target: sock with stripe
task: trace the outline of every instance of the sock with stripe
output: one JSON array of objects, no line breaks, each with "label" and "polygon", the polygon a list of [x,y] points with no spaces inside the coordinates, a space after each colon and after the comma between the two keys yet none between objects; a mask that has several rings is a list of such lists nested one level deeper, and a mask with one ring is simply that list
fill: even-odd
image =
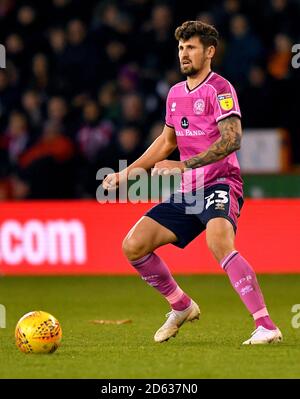
[{"label": "sock with stripe", "polygon": [[262,326],[270,330],[276,329],[275,325],[269,316],[259,284],[254,271],[247,261],[240,255],[238,251],[234,251],[222,259],[220,263],[222,267],[226,272],[232,285],[249,311],[252,315],[255,322],[256,328]]}]

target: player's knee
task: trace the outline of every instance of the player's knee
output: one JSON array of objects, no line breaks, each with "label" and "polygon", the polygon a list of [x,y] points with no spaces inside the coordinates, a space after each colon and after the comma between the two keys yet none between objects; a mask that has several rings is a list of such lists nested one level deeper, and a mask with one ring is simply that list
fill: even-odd
[{"label": "player's knee", "polygon": [[122,247],[123,253],[124,253],[128,260],[132,261],[137,260],[141,258],[147,254],[147,251],[146,246],[140,239],[133,237],[127,237],[123,240]]}]

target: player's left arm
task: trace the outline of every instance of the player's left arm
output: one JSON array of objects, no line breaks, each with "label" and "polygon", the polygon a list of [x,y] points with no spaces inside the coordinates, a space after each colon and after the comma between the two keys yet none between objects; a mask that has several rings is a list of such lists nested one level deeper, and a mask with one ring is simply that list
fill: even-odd
[{"label": "player's left arm", "polygon": [[233,152],[240,149],[242,133],[241,121],[239,117],[235,116],[231,116],[219,121],[218,126],[221,136],[221,137],[212,144],[206,151],[202,152],[195,156],[189,159],[184,161],[185,168],[196,168],[210,164],[218,161],[224,158]]}]

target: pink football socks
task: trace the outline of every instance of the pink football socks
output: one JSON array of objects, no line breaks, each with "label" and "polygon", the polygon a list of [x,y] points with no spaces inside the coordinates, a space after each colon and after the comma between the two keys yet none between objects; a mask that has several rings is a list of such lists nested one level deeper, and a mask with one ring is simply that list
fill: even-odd
[{"label": "pink football socks", "polygon": [[255,322],[256,328],[262,326],[272,331],[277,328],[269,316],[264,300],[263,296],[261,291],[254,271],[246,260],[240,255],[238,251],[233,251],[223,259],[220,263],[222,267],[226,272],[230,280],[232,285],[249,311],[252,315]]},{"label": "pink football socks", "polygon": [[[262,326],[270,330],[276,329],[275,325],[269,316],[255,273],[249,264],[237,251],[233,251],[221,261],[221,266],[226,272],[230,280],[232,285],[238,294],[248,310],[252,314],[256,327]],[[131,263],[146,282],[160,292],[166,299],[174,310],[181,311],[190,306],[191,302],[191,298],[182,291],[172,276],[167,266],[161,258],[154,253],[150,253],[142,258],[135,261],[131,261]]]},{"label": "pink football socks", "polygon": [[135,268],[144,280],[151,286],[158,290],[166,299],[174,310],[180,311],[184,310],[190,306],[191,302],[190,297],[186,295],[178,285],[172,276],[167,266],[161,258],[154,253],[150,253],[142,258],[135,261],[130,262]]}]

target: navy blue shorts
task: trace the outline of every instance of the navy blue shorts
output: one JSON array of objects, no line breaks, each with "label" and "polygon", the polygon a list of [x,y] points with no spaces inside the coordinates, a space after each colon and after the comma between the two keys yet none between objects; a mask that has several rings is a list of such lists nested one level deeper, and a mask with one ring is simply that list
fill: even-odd
[{"label": "navy blue shorts", "polygon": [[[151,208],[145,215],[151,218],[173,232],[177,236],[177,241],[173,244],[182,249],[187,245],[206,229],[206,225],[208,221],[214,218],[221,217],[228,219],[232,224],[235,232],[236,232],[237,221],[243,204],[243,197],[237,198],[231,187],[227,184],[217,184],[200,191],[194,192],[188,195],[179,192],[173,193],[169,199]],[[197,193],[197,201],[195,198],[196,192]]]}]

